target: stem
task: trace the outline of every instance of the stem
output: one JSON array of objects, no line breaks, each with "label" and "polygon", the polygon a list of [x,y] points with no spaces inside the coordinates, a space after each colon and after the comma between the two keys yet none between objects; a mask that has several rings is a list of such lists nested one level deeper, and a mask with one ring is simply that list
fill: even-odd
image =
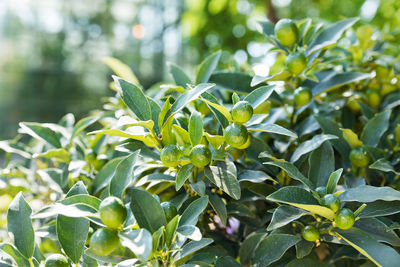
[{"label": "stem", "polygon": [[356,217],[366,208],[367,204],[363,203],[365,204],[363,204],[354,212],[354,216]]},{"label": "stem", "polygon": [[28,259],[30,266],[31,267],[35,267],[34,263],[33,262],[32,258],[30,258]]}]

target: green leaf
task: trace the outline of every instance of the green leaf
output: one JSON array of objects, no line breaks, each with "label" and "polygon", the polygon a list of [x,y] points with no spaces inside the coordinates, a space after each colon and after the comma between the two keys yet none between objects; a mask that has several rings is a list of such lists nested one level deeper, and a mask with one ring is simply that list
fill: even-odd
[{"label": "green leaf", "polygon": [[315,120],[317,121],[321,128],[324,134],[331,134],[337,136],[339,139],[330,140],[330,142],[334,147],[342,156],[347,158],[349,154],[350,150],[350,148],[346,141],[343,137],[342,130],[341,132],[340,128],[333,120],[318,116],[314,116]]},{"label": "green leaf", "polygon": [[255,89],[250,86],[250,85],[252,78],[250,75],[244,73],[236,72],[232,73],[226,72],[218,72],[213,74],[210,78],[210,82],[212,82],[216,84],[218,89],[219,88],[240,93],[249,93]]},{"label": "green leaf", "polygon": [[210,55],[203,61],[202,62],[199,67],[196,74],[196,84],[204,83],[208,82],[213,72],[217,66],[219,60],[221,56],[221,51],[218,51]]},{"label": "green leaf", "polygon": [[269,123],[263,123],[261,124],[256,124],[248,126],[247,129],[250,131],[259,131],[264,132],[277,134],[292,137],[297,138],[297,134],[294,133],[281,126],[275,124]]},{"label": "green leaf", "polygon": [[215,86],[214,84],[204,83],[200,84],[199,84],[194,88],[192,89],[187,91],[179,96],[168,110],[163,120],[163,126],[169,118],[182,109],[189,103],[196,99],[203,93]]},{"label": "green leaf", "polygon": [[213,242],[213,240],[209,238],[204,238],[199,241],[192,241],[183,246],[181,251],[175,256],[175,261],[183,258],[205,247]]},{"label": "green leaf", "polygon": [[258,267],[267,266],[272,263],[280,259],[283,255],[289,248],[293,246],[301,240],[301,238],[293,235],[283,234],[274,234],[268,236],[264,239],[261,242],[258,246],[255,252],[254,258],[252,262],[254,266]]},{"label": "green leaf", "polygon": [[185,225],[178,227],[177,232],[178,230],[178,233],[184,236],[193,240],[198,241],[202,239],[202,235],[200,231],[200,229],[195,226],[191,225]]},{"label": "green leaf", "polygon": [[266,233],[255,233],[247,237],[241,245],[239,249],[239,255],[240,261],[242,265],[248,265],[251,261],[254,256],[255,252],[257,248],[261,242],[267,235]]},{"label": "green leaf", "polygon": [[212,135],[206,132],[204,134],[207,140],[213,148],[217,150],[225,140],[223,136],[219,135]]},{"label": "green leaf", "polygon": [[169,221],[165,230],[165,243],[168,249],[169,248],[170,248],[174,240],[175,235],[178,228],[179,220],[179,215],[176,215],[170,222]]},{"label": "green leaf", "polygon": [[400,245],[400,239],[394,231],[390,229],[389,228],[386,224],[379,220],[375,218],[363,218],[356,221],[354,227],[358,228],[368,233],[369,234],[378,241],[387,243],[388,244],[399,247]]},{"label": "green leaf", "polygon": [[62,127],[53,124],[49,124],[45,123],[43,124],[32,122],[21,122],[19,125],[25,133],[26,133],[37,139],[42,140],[46,142],[56,148],[61,148],[62,146],[60,140],[61,136],[60,134],[56,132],[57,128],[58,127]]},{"label": "green leaf", "polygon": [[[152,118],[152,120],[147,122],[153,122],[153,124],[152,128],[154,127],[156,134],[159,134],[161,130],[159,127],[159,123],[158,123],[160,112],[161,114],[161,109],[159,105],[156,101],[149,97],[148,96],[148,100],[151,108]],[[149,130],[151,131],[150,128]]]},{"label": "green leaf", "polygon": [[274,91],[275,87],[275,85],[270,85],[268,86],[262,86],[254,90],[245,97],[244,100],[249,102],[252,106],[254,109],[259,105],[267,100]]},{"label": "green leaf", "polygon": [[77,122],[74,126],[70,140],[72,140],[77,136],[85,129],[94,123],[99,119],[99,116],[92,116],[81,119]]},{"label": "green leaf", "polygon": [[308,176],[311,181],[318,187],[322,186],[326,186],[330,175],[334,171],[335,163],[334,152],[330,143],[331,142],[324,142],[320,147],[312,152],[309,157],[309,167]]},{"label": "green leaf", "polygon": [[208,197],[209,195],[209,200],[212,207],[220,219],[222,224],[222,225],[226,226],[227,218],[227,209],[225,204],[220,197],[216,194],[209,192],[207,192]]},{"label": "green leaf", "polygon": [[343,137],[347,142],[351,148],[356,148],[361,147],[363,146],[363,142],[360,141],[356,133],[355,133],[350,129],[341,129]]},{"label": "green leaf", "polygon": [[352,25],[358,21],[358,18],[351,18],[349,19],[343,20],[330,25],[317,34],[317,35],[309,45],[306,50],[306,54],[309,55],[316,51],[324,48],[332,44],[335,44],[340,38],[346,29],[350,28]]},{"label": "green leaf", "polygon": [[230,256],[222,256],[224,257],[219,257],[217,261],[216,261],[214,266],[217,267],[224,267],[228,266],[233,267],[239,267],[241,266],[235,259]]},{"label": "green leaf", "polygon": [[193,165],[191,164],[187,164],[180,168],[177,174],[176,179],[176,191],[178,191],[183,185],[186,181],[186,180],[190,178],[192,174]]},{"label": "green leaf", "polygon": [[123,157],[119,157],[113,159],[108,162],[104,166],[97,174],[93,182],[93,186],[92,188],[93,194],[97,193],[102,189],[107,186],[112,179],[116,171],[116,168],[119,163],[124,159]]},{"label": "green leaf", "polygon": [[145,131],[138,133],[140,134],[132,134],[126,131],[121,130],[117,129],[108,129],[104,130],[101,130],[95,131],[88,133],[89,135],[93,134],[102,135],[108,135],[120,137],[128,138],[141,141],[145,141],[146,139],[147,133],[143,132]]},{"label": "green leaf", "polygon": [[352,72],[347,72],[343,73],[338,73],[328,77],[320,82],[316,86],[312,88],[312,92],[314,96],[318,95],[329,90],[331,90],[339,87],[345,84],[351,83],[366,79],[371,77],[372,76],[368,73]]},{"label": "green leaf", "polygon": [[203,120],[200,113],[196,111],[193,111],[191,115],[189,121],[189,126],[188,126],[191,144],[192,146],[193,147],[199,144],[203,135]]},{"label": "green leaf", "polygon": [[125,80],[134,84],[139,85],[140,83],[136,76],[133,72],[130,67],[119,60],[115,58],[111,57],[105,57],[104,59],[103,57],[103,62],[110,68],[111,68],[114,73],[118,76]]},{"label": "green leaf", "polygon": [[128,194],[131,200],[131,208],[132,212],[140,227],[148,230],[153,233],[163,226],[166,227],[166,220],[163,209],[158,201],[149,193],[143,190],[136,188],[128,188]]},{"label": "green leaf", "polygon": [[274,212],[271,221],[267,228],[268,231],[272,231],[286,225],[308,213],[303,210],[300,209],[292,206],[280,205]]},{"label": "green leaf", "polygon": [[392,163],[384,158],[380,158],[382,159],[379,159],[369,166],[370,169],[373,169],[385,172],[392,172],[396,175],[400,175],[400,172],[395,171],[394,167],[393,167]]},{"label": "green leaf", "polygon": [[329,177],[326,187],[326,194],[332,194],[334,193],[338,182],[340,178],[343,171],[343,168],[341,168],[332,173]]},{"label": "green leaf", "polygon": [[188,87],[187,86],[187,84],[191,84],[192,83],[190,79],[186,73],[178,66],[174,64],[170,63],[169,64],[169,70],[176,84],[176,85],[181,86],[184,88]]},{"label": "green leaf", "polygon": [[299,260],[300,259],[310,254],[313,248],[315,243],[313,242],[308,241],[304,240],[302,240],[295,245],[296,249],[296,256]]},{"label": "green leaf", "polygon": [[23,197],[22,192],[19,192],[14,198],[10,204],[8,208],[7,219],[7,225],[9,234],[13,237],[15,245],[21,254],[27,258],[31,258],[33,255],[35,247],[35,236],[32,224],[32,221],[30,217],[33,211]]},{"label": "green leaf", "polygon": [[171,106],[171,99],[172,98],[168,97],[164,104],[162,109],[159,115],[158,120],[158,125],[160,130],[162,130],[163,129],[164,121],[166,115],[169,110],[170,110]]},{"label": "green leaf", "polygon": [[110,183],[110,195],[115,196],[119,198],[122,198],[125,189],[132,181],[134,177],[134,173],[133,173],[136,160],[141,150],[137,150],[123,159],[117,166],[115,173]]},{"label": "green leaf", "polygon": [[261,183],[267,180],[274,182],[276,181],[270,176],[264,172],[263,171],[249,170],[245,170],[238,175],[238,179],[240,182],[247,181],[255,183]]},{"label": "green leaf", "polygon": [[386,132],[389,127],[389,121],[391,113],[390,109],[377,114],[370,120],[368,122],[365,126],[363,131],[361,135],[361,139],[364,144],[367,145],[373,146],[377,146],[382,135]]},{"label": "green leaf", "polygon": [[118,235],[120,239],[122,246],[126,247],[132,251],[135,255],[141,261],[145,263],[151,255],[152,249],[152,236],[148,230],[144,229],[134,229],[136,230],[131,230],[124,232],[119,232]]},{"label": "green leaf", "polygon": [[144,121],[151,120],[151,108],[147,98],[143,92],[142,89],[137,86],[136,85],[118,77],[118,76],[113,75],[114,82],[121,94],[122,99],[128,107],[139,119]]},{"label": "green leaf", "polygon": [[322,134],[320,135],[316,135],[311,139],[304,142],[299,145],[292,155],[290,160],[291,162],[295,162],[300,159],[301,156],[306,154],[320,147],[324,142],[328,140],[337,139],[337,137],[333,135],[326,135]]},{"label": "green leaf", "polygon": [[251,81],[251,86],[256,86],[262,83],[269,81],[280,81],[285,80],[293,75],[288,71],[284,70],[282,71],[271,75],[265,76],[263,76],[255,75]]},{"label": "green leaf", "polygon": [[314,198],[312,194],[305,189],[293,186],[286,186],[271,194],[267,198],[267,200],[280,203],[284,203],[305,210],[309,211],[312,213],[317,214],[326,218],[330,220],[333,220],[335,213],[330,209],[319,205],[318,201]]},{"label": "green leaf", "polygon": [[369,259],[378,266],[387,267],[397,266],[400,261],[400,255],[392,248],[388,246],[382,244],[378,242],[369,235],[361,230],[354,227],[348,230],[336,230],[337,234],[345,241],[363,255]]},{"label": "green leaf", "polygon": [[194,201],[186,208],[182,214],[179,224],[179,226],[188,225],[195,225],[197,222],[200,216],[206,208],[208,204],[208,196],[204,196],[199,198]]},{"label": "green leaf", "polygon": [[400,192],[390,187],[384,186],[386,187],[376,187],[368,185],[362,185],[357,187],[348,189],[340,195],[340,200],[348,202],[351,201],[364,202],[368,203],[369,202],[373,202],[377,200],[392,201],[400,200]]},{"label": "green leaf", "polygon": [[14,153],[19,155],[25,158],[29,159],[31,158],[31,154],[27,153],[29,152],[24,151],[22,147],[18,147],[17,145],[13,144],[9,141],[0,141],[0,149],[5,151],[7,153]]},{"label": "green leaf", "polygon": [[214,184],[221,189],[230,196],[235,199],[240,199],[241,193],[240,185],[237,179],[237,175],[236,168],[233,162],[228,161],[224,162],[221,161],[217,163],[217,166],[210,166],[207,168],[205,168],[205,174],[208,179]]},{"label": "green leaf", "polygon": [[[12,257],[17,264],[18,267],[31,267],[29,262],[18,250],[18,249],[11,244],[5,243],[0,243],[0,251],[2,251]],[[0,260],[0,266],[3,266]],[[8,267],[5,265],[4,265],[4,267]]]},{"label": "green leaf", "polygon": [[369,203],[368,202],[367,206],[359,215],[360,218],[364,218],[377,217],[390,215],[398,213],[400,213],[400,201],[393,201],[389,202],[380,200]]},{"label": "green leaf", "polygon": [[226,116],[227,114],[223,115],[225,114],[222,113],[217,109],[209,104],[210,102],[220,106],[218,101],[216,97],[213,96],[213,95],[206,92],[201,95],[202,99],[204,99],[208,100],[208,104],[207,102],[205,102],[209,108],[215,116],[224,129],[225,128],[229,125],[229,121]]},{"label": "green leaf", "polygon": [[308,187],[308,188],[313,189],[315,188],[314,184],[299,171],[296,167],[296,166],[291,163],[283,161],[276,161],[272,162],[267,162],[263,164],[275,166],[280,168],[284,170],[290,177],[298,181],[299,181]]},{"label": "green leaf", "polygon": [[221,113],[227,120],[228,122],[232,121],[232,118],[230,113],[228,109],[225,107],[221,105],[208,100],[204,98],[201,98],[201,100],[205,102],[208,106],[210,106]]}]

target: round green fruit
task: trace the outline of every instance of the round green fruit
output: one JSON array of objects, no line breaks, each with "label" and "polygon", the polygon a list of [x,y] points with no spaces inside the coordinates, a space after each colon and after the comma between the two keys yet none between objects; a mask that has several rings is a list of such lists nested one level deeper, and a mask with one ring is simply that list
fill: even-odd
[{"label": "round green fruit", "polygon": [[349,229],[354,225],[355,219],[354,213],[349,209],[345,208],[343,208],[336,214],[335,219],[335,223],[336,227],[337,227],[344,230]]},{"label": "round green fruit", "polygon": [[320,235],[320,234],[317,228],[311,225],[307,225],[309,226],[304,227],[302,231],[302,235],[305,240],[313,242],[319,239]]},{"label": "round green fruit", "polygon": [[246,127],[241,124],[234,122],[226,127],[224,132],[224,136],[226,143],[235,148],[239,148],[245,144],[247,140],[248,136],[248,132],[246,128]]},{"label": "round green fruit", "polygon": [[201,144],[194,147],[193,147],[190,153],[190,160],[193,165],[199,168],[205,167],[207,165],[211,162],[212,155],[211,151],[208,146]]},{"label": "round green fruit", "polygon": [[168,145],[162,149],[160,156],[162,162],[165,166],[170,167],[174,167],[178,166],[179,162],[179,159],[181,155],[181,150],[175,145]]},{"label": "round green fruit", "polygon": [[117,232],[110,229],[104,228],[100,229],[99,229],[91,236],[90,241],[90,247],[93,251],[94,252],[99,255],[107,255],[109,254],[118,247],[119,243],[119,238]]},{"label": "round green fruit", "polygon": [[242,150],[248,148],[251,144],[252,140],[252,136],[249,132],[248,135],[246,142],[244,142],[246,143],[241,146],[237,148]]},{"label": "round green fruit", "polygon": [[336,195],[332,194],[326,194],[322,199],[322,204],[327,207],[331,209],[332,211],[336,213],[340,208],[340,201],[338,197]]},{"label": "round green fruit", "polygon": [[232,114],[233,120],[239,123],[244,123],[250,120],[253,114],[253,108],[249,102],[245,101],[239,101],[233,106],[232,110]]},{"label": "round green fruit", "polygon": [[167,222],[171,221],[178,213],[176,206],[170,202],[165,202],[161,203],[161,205],[162,209],[163,207],[164,212]]},{"label": "round green fruit", "polygon": [[349,158],[352,165],[360,168],[368,166],[370,162],[370,157],[368,153],[364,147],[360,147],[358,148],[354,148],[351,150]]},{"label": "round green fruit", "polygon": [[300,87],[296,89],[294,93],[294,100],[297,106],[301,106],[306,105],[311,101],[312,97],[312,93],[310,89],[305,87]]},{"label": "round green fruit", "polygon": [[298,37],[298,30],[296,24],[292,21],[288,19],[282,19],[277,22],[277,23],[274,28],[275,35],[276,37],[282,45],[289,47],[293,46],[297,41]]},{"label": "round green fruit", "polygon": [[123,203],[119,198],[112,196],[105,198],[101,203],[99,209],[100,217],[103,223],[108,227],[112,229],[118,229],[122,227],[125,221],[127,216],[127,212],[125,207]]},{"label": "round green fruit", "polygon": [[295,75],[299,75],[301,73],[306,69],[307,65],[307,58],[302,54],[297,52],[295,53],[290,53],[286,60],[286,66],[289,72]]},{"label": "round green fruit", "polygon": [[50,256],[46,258],[45,263],[45,267],[69,267],[68,259],[63,255],[61,254],[51,254]]},{"label": "round green fruit", "polygon": [[368,89],[366,93],[368,103],[371,107],[378,108],[380,106],[381,102],[381,96],[379,92],[379,91],[372,89]]}]

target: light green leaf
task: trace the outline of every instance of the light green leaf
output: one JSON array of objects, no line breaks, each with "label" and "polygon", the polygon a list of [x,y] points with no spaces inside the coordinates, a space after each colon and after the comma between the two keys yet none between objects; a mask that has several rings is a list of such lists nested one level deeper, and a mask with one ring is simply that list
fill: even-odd
[{"label": "light green leaf", "polygon": [[189,131],[190,139],[192,147],[193,147],[199,144],[203,135],[203,120],[200,113],[196,111],[194,111],[191,115],[189,121],[188,129]]},{"label": "light green leaf", "polygon": [[179,224],[179,226],[188,225],[195,225],[197,222],[200,216],[206,208],[208,204],[208,196],[204,196],[199,198],[194,201],[186,208],[182,214]]},{"label": "light green leaf", "polygon": [[162,109],[159,115],[158,120],[158,125],[160,130],[163,129],[164,120],[167,113],[170,110],[171,106],[171,99],[172,98],[168,97],[164,104]]},{"label": "light green leaf", "polygon": [[112,69],[115,74],[125,80],[134,84],[139,85],[140,83],[136,76],[133,72],[130,67],[119,60],[115,58],[111,57],[105,57],[104,59],[103,57],[103,62],[110,68]]},{"label": "light green leaf", "polygon": [[56,131],[59,126],[52,124],[45,123],[43,124],[32,122],[21,122],[19,125],[24,132],[28,134],[37,139],[42,140],[46,142],[56,148],[61,148],[62,146],[60,141],[61,135],[57,132]]},{"label": "light green leaf", "polygon": [[[225,114],[225,115],[215,108],[206,102],[205,102],[214,115],[222,126],[224,128],[228,126],[229,122],[229,121],[226,117],[227,114]],[[214,96],[213,95],[206,92],[201,95],[202,99],[205,99],[215,104],[219,105],[218,99]]]},{"label": "light green leaf", "polygon": [[240,185],[237,179],[237,175],[236,168],[233,162],[227,161],[225,162],[219,161],[216,166],[210,166],[205,169],[205,174],[208,179],[214,184],[221,189],[230,196],[235,199],[240,199],[241,193]]},{"label": "light green leaf", "polygon": [[280,81],[285,80],[290,77],[291,77],[292,74],[288,71],[284,70],[282,71],[271,75],[265,76],[263,76],[255,75],[251,81],[251,86],[256,86],[264,82],[271,81]]},{"label": "light green leaf", "polygon": [[247,129],[250,131],[258,131],[283,135],[291,137],[297,138],[297,134],[294,133],[281,126],[275,124],[269,123],[264,123],[260,124],[257,124],[248,126]]},{"label": "light green leaf", "polygon": [[219,60],[221,56],[221,51],[217,51],[206,58],[200,65],[197,71],[196,76],[196,84],[204,83],[208,82],[210,77],[217,66]]},{"label": "light green leaf", "polygon": [[271,85],[269,86],[262,86],[254,90],[245,97],[244,100],[249,102],[252,106],[254,109],[259,105],[267,100],[273,92],[275,87],[275,85]]},{"label": "light green leaf", "polygon": [[340,195],[340,200],[348,202],[351,201],[364,202],[368,203],[369,202],[373,202],[377,200],[392,201],[400,200],[400,192],[390,187],[385,186],[383,187],[376,187],[368,185],[362,185],[357,187],[348,189]]},{"label": "light green leaf", "polygon": [[389,127],[389,121],[391,113],[391,109],[389,109],[377,114],[370,120],[368,122],[365,126],[363,131],[361,135],[361,140],[365,145],[376,146],[378,145],[379,141],[382,136],[387,130]]},{"label": "light green leaf", "polygon": [[118,235],[120,239],[122,246],[126,247],[132,251],[135,255],[141,261],[145,263],[151,255],[152,249],[152,236],[148,230],[144,229],[134,229],[136,230],[131,230],[124,232],[119,232]]},{"label": "light green leaf", "polygon": [[181,86],[184,88],[188,87],[187,86],[187,84],[191,84],[192,83],[190,79],[186,73],[178,66],[174,64],[170,63],[169,64],[169,70],[175,81],[176,85]]},{"label": "light green leaf", "polygon": [[140,126],[145,128],[149,130],[150,131],[152,131],[154,126],[154,122],[153,120],[143,121],[139,121],[129,116],[123,116],[118,119],[117,127],[125,126],[124,127]]},{"label": "light green leaf", "polygon": [[22,149],[24,148],[18,147],[19,146],[13,144],[8,141],[0,141],[0,149],[3,150],[7,153],[14,153],[19,155],[25,158],[30,159],[31,157],[31,155],[27,152]]},{"label": "light green leaf", "polygon": [[99,116],[91,116],[82,119],[77,122],[74,126],[70,140],[72,140],[81,133],[84,129],[88,127],[94,123],[99,119]]},{"label": "light green leaf", "polygon": [[53,158],[58,159],[62,161],[68,162],[70,159],[70,154],[67,150],[63,148],[58,148],[60,149],[51,149],[45,152],[39,154],[35,154],[31,157],[36,158],[46,158],[51,159]]},{"label": "light green leaf", "polygon": [[123,159],[117,166],[115,173],[110,183],[110,195],[115,196],[119,198],[122,198],[125,189],[132,181],[134,177],[134,176],[133,172],[136,160],[141,150],[137,150]]},{"label": "light green leaf", "polygon": [[221,113],[228,121],[228,122],[232,121],[232,118],[230,113],[228,109],[225,107],[221,105],[208,100],[204,98],[201,98],[201,100]]},{"label": "light green leaf", "polygon": [[175,235],[178,228],[179,220],[179,215],[177,215],[170,221],[169,221],[165,230],[165,243],[168,249],[169,248],[170,248],[174,240]]},{"label": "light green leaf", "polygon": [[282,169],[292,178],[298,181],[299,181],[308,187],[308,188],[313,189],[315,188],[315,185],[299,171],[296,167],[296,166],[291,163],[283,161],[276,161],[272,162],[267,162],[263,164],[272,165],[278,167]]},{"label": "light green leaf", "polygon": [[324,142],[319,148],[315,150],[310,154],[308,162],[309,162],[309,167],[308,176],[311,181],[318,187],[322,186],[326,186],[330,175],[334,171],[335,163],[334,152],[332,146],[330,142]]},{"label": "light green leaf", "polygon": [[328,180],[326,187],[326,193],[328,194],[332,194],[334,193],[338,182],[340,178],[343,171],[343,168],[340,168],[331,174]]},{"label": "light green leaf", "polygon": [[320,82],[316,86],[312,88],[312,92],[314,96],[318,95],[329,90],[331,90],[339,87],[345,84],[355,82],[366,79],[371,77],[371,74],[367,73],[353,72],[346,72],[344,73],[338,73],[328,77]]},{"label": "light green leaf", "polygon": [[267,228],[268,231],[272,231],[286,225],[308,213],[308,212],[292,206],[280,205],[274,212],[270,223]]},{"label": "light green leaf", "polygon": [[342,131],[343,135],[343,137],[347,142],[349,144],[351,148],[357,148],[363,146],[363,142],[360,141],[356,133],[355,133],[350,129],[339,129]]},{"label": "light green leaf", "polygon": [[337,139],[337,137],[333,135],[326,135],[322,134],[320,135],[316,135],[310,140],[308,140],[300,144],[296,150],[294,152],[291,157],[290,161],[292,162],[296,162],[301,156],[306,154],[320,147],[324,142],[328,140]]},{"label": "light green leaf", "polygon": [[207,140],[214,149],[218,149],[225,140],[225,138],[223,136],[219,135],[212,135],[206,132],[204,134]]},{"label": "light green leaf", "polygon": [[[5,243],[0,243],[0,251],[2,251],[12,257],[17,264],[18,267],[31,267],[29,262],[28,261],[25,257],[25,256],[20,253],[17,248],[12,245],[13,244]],[[2,266],[0,260],[0,266]],[[4,265],[4,267],[9,267],[5,265]]]},{"label": "light green leaf", "polygon": [[177,174],[176,179],[176,191],[178,191],[183,185],[186,181],[188,179],[191,177],[193,166],[192,164],[187,164],[180,168]]}]

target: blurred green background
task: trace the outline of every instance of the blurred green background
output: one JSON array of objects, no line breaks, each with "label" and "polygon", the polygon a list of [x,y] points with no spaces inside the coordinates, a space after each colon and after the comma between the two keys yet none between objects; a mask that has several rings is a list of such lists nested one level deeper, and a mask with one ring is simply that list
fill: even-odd
[{"label": "blurred green background", "polygon": [[106,56],[112,56],[120,59],[129,65],[137,75],[144,86],[148,87],[157,82],[170,79],[166,62],[173,62],[185,68],[187,72],[194,71],[191,67],[213,51],[223,49],[222,61],[233,67],[240,67],[258,74],[268,74],[268,47],[262,35],[258,34],[256,26],[258,20],[268,19],[274,22],[283,17],[298,19],[309,17],[321,21],[335,21],[342,18],[359,16],[362,23],[369,23],[389,34],[400,24],[400,1],[396,0],[223,0],[94,0],[88,1],[76,0],[0,0],[0,140],[15,136],[19,121],[57,122],[66,112],[74,113],[78,119],[92,109],[101,107],[101,98],[113,93],[108,87],[111,72],[101,61]]}]

